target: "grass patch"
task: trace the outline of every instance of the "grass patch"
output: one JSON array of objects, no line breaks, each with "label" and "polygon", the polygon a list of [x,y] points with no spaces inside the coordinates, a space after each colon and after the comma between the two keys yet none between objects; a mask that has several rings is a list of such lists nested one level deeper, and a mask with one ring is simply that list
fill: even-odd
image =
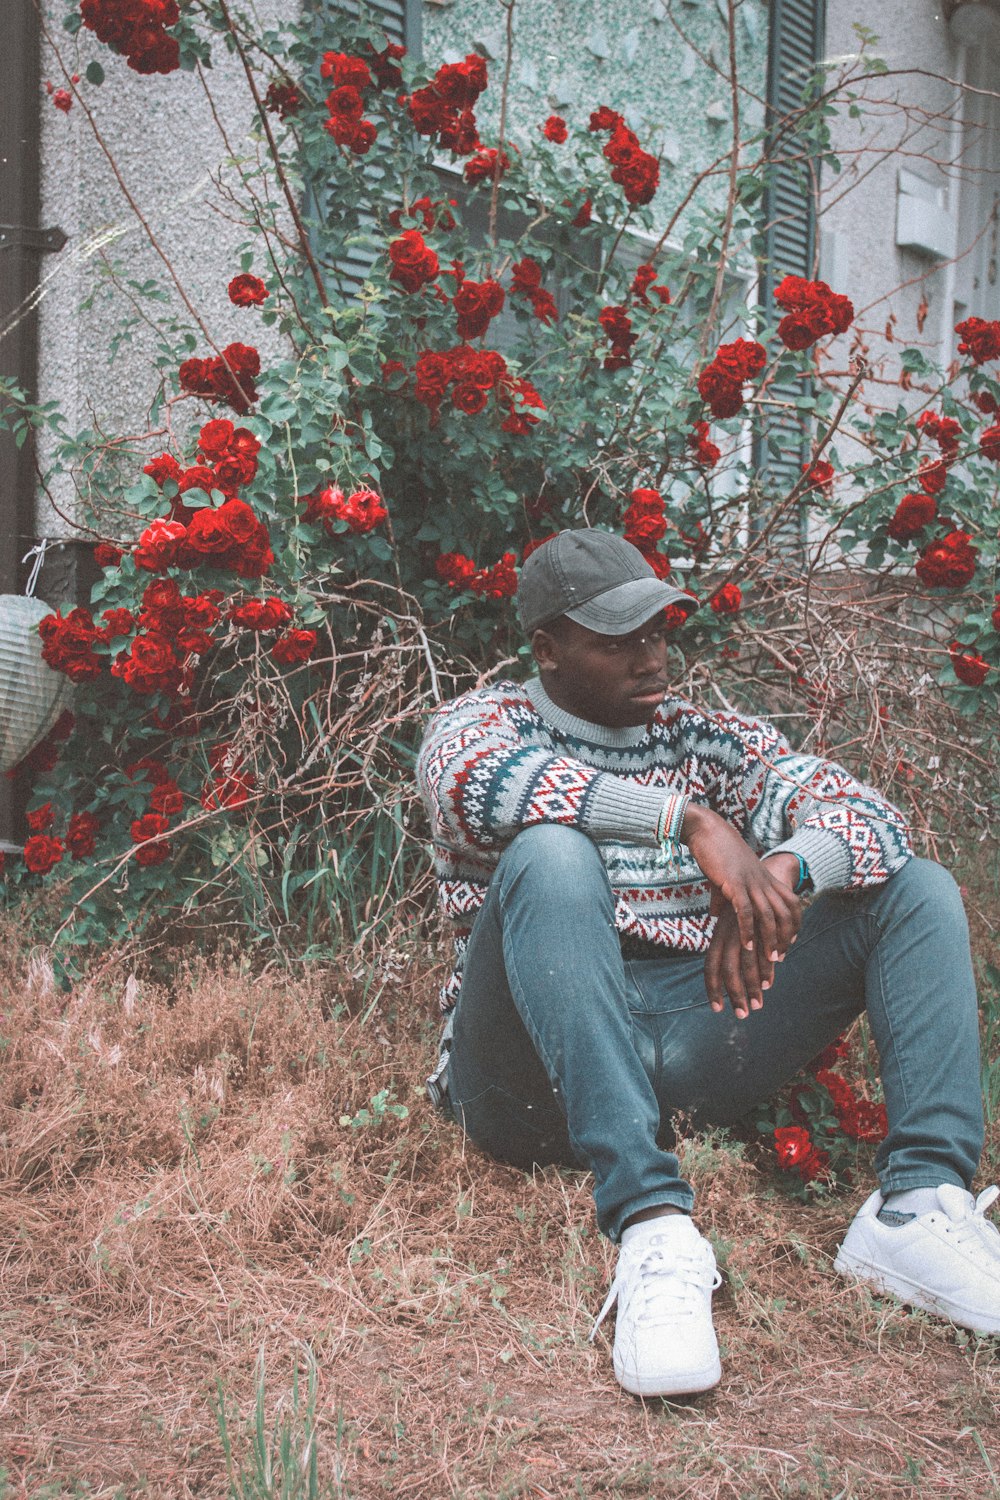
[{"label": "grass patch", "polygon": [[[160,969],[156,983],[106,964],[97,979],[61,993],[42,954],[20,954],[12,925],[0,933],[9,960],[0,995],[0,1203],[6,1245],[0,1265],[0,1337],[5,1358],[0,1427],[0,1497],[330,1500],[599,1496],[633,1500],[673,1497],[1000,1495],[998,1342],[967,1335],[840,1282],[830,1265],[845,1224],[870,1184],[807,1206],[786,1197],[761,1156],[721,1133],[685,1137],[679,1146],[727,1280],[715,1300],[725,1368],[722,1387],[702,1399],[641,1404],[622,1394],[611,1373],[608,1340],[586,1341],[615,1253],[595,1231],[588,1177],[550,1169],[530,1175],[486,1161],[427,1103],[422,1082],[433,1051],[436,974],[425,950],[393,955],[391,981],[326,966],[296,978],[229,965]],[[995,934],[977,927],[977,950],[992,963]],[[995,1120],[986,1172],[998,1167]]]}]

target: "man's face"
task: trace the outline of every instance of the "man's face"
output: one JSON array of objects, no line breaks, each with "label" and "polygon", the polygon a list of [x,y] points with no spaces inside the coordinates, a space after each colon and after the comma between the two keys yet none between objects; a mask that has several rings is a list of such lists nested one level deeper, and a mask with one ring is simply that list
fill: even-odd
[{"label": "man's face", "polygon": [[601,635],[564,617],[536,631],[531,642],[547,693],[560,708],[580,718],[612,728],[636,726],[650,722],[668,687],[667,667],[668,635],[661,623],[662,611],[641,627],[625,636]]}]

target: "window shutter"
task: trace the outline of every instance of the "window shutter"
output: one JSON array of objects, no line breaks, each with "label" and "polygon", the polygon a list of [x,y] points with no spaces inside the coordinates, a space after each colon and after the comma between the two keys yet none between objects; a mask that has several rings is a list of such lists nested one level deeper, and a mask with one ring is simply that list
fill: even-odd
[{"label": "window shutter", "polygon": [[[812,277],[815,261],[818,164],[809,160],[805,144],[788,125],[802,104],[803,92],[823,56],[825,33],[825,0],[771,0],[767,97],[767,113],[772,161],[763,200],[765,239],[759,298],[769,314],[774,314],[773,290],[786,274]],[[801,466],[810,455],[808,421],[787,410],[763,418],[755,434],[753,460],[761,486],[771,495],[786,495],[801,475]],[[804,539],[805,512],[800,505],[798,517],[788,516],[780,531],[790,553],[800,552]],[[810,390],[802,381],[775,382],[768,390],[778,402],[792,402]]]}]

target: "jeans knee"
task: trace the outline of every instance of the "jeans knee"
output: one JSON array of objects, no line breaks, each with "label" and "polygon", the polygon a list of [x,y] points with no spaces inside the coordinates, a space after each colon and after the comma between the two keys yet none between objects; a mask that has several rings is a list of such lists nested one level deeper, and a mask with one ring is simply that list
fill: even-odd
[{"label": "jeans knee", "polygon": [[939,920],[956,921],[964,927],[966,923],[965,911],[959,886],[950,872],[936,861],[922,858],[913,858],[890,878],[886,888],[887,894],[905,899],[908,907],[913,910],[922,909]]},{"label": "jeans knee", "polygon": [[558,824],[536,824],[519,832],[501,857],[500,870],[506,879],[522,879],[525,875],[542,879],[550,892],[558,892],[560,901],[595,878],[608,883],[602,859],[595,843],[578,829]]}]

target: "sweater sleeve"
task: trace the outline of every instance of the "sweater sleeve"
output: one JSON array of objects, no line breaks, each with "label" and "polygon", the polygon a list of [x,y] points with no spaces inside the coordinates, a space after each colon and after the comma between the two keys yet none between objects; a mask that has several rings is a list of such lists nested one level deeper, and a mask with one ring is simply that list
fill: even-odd
[{"label": "sweater sleeve", "polygon": [[902,814],[878,792],[860,782],[836,762],[793,751],[774,727],[764,722],[727,717],[717,721],[730,739],[731,752],[716,791],[720,803],[715,809],[740,827],[756,852],[794,851],[806,861],[816,890],[858,888],[882,884],[914,855],[909,832]]},{"label": "sweater sleeve", "polygon": [[516,687],[508,698],[500,687],[470,692],[437,710],[429,725],[418,757],[417,778],[436,842],[490,849],[504,846],[522,829],[542,822],[577,827],[595,840],[614,839],[656,847],[659,819],[670,794],[610,773],[599,771],[538,742],[542,738],[524,718],[533,712]]}]

